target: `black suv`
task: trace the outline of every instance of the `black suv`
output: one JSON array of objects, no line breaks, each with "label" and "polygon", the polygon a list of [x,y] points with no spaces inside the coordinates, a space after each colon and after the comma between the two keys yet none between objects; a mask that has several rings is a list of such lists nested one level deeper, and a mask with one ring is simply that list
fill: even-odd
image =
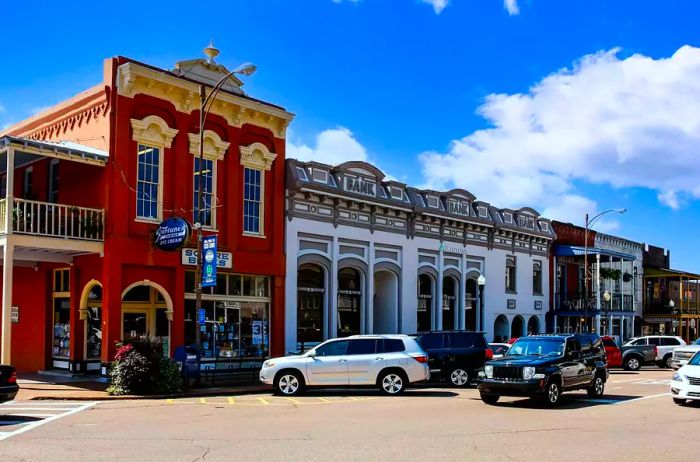
[{"label": "black suv", "polygon": [[422,332],[414,335],[422,347],[429,354],[429,365],[432,378],[447,380],[454,386],[462,387],[466,386],[476,378],[476,372],[482,368],[485,362],[493,357],[493,352],[489,349],[483,333],[463,331],[437,331],[433,332]]},{"label": "black suv", "polygon": [[605,352],[603,344],[599,336],[595,334],[563,334],[561,335],[541,335],[522,337],[515,342],[504,357],[487,362],[480,376],[478,387],[482,401],[488,404],[496,404],[501,395],[536,397],[542,399],[547,405],[554,406],[558,404],[563,391],[586,389],[590,397],[602,397],[608,376],[605,360]]}]

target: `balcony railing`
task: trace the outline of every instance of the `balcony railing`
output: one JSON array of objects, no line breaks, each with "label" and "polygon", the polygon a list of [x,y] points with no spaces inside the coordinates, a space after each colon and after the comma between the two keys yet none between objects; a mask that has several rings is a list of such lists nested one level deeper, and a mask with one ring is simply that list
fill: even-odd
[{"label": "balcony railing", "polygon": [[[565,294],[559,293],[555,293],[555,310],[589,312],[597,310],[597,298],[594,294],[574,293]],[[632,295],[617,293],[610,294],[610,301],[605,301],[604,293],[600,293],[600,311],[634,311]]]},{"label": "balcony railing", "polygon": [[0,233],[7,234],[6,226],[8,213],[12,214],[9,221],[12,233],[67,239],[75,239],[91,241],[102,241],[104,237],[104,226],[105,214],[103,209],[98,209],[81,207],[15,198],[13,202],[13,207],[8,211],[6,199],[0,199]]}]

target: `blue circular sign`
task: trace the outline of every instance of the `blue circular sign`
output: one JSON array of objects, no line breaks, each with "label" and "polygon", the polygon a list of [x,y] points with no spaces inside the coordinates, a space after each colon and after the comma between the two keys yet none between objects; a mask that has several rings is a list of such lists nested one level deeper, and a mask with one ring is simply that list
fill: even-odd
[{"label": "blue circular sign", "polygon": [[160,249],[166,251],[176,250],[182,247],[189,239],[191,232],[191,227],[187,220],[180,217],[171,217],[161,223],[156,229],[154,235],[154,245]]}]

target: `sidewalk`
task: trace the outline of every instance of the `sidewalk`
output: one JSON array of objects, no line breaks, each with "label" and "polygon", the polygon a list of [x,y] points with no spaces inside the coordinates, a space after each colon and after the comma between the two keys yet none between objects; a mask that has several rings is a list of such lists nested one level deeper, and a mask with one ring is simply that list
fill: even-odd
[{"label": "sidewalk", "polygon": [[15,399],[19,401],[34,400],[56,400],[89,401],[130,400],[143,399],[161,399],[183,397],[197,397],[227,395],[235,395],[261,393],[270,393],[271,387],[262,385],[240,385],[190,389],[186,392],[170,395],[135,395],[113,396],[108,395],[105,390],[109,384],[96,380],[91,380],[83,377],[58,376],[39,374],[20,374],[18,381],[20,391]]}]

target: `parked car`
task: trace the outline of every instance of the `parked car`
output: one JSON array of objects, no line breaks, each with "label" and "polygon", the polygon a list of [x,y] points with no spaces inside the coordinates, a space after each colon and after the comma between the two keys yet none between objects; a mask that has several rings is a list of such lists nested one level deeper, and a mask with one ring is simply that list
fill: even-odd
[{"label": "parked car", "polygon": [[605,364],[605,352],[603,344],[597,334],[563,334],[561,335],[538,335],[519,338],[504,357],[487,362],[484,367],[478,387],[483,402],[493,405],[497,403],[501,396],[524,396],[542,399],[548,406],[554,406],[559,403],[562,392],[586,388],[589,396],[598,398],[603,395],[608,373]]},{"label": "parked car", "polygon": [[658,351],[656,345],[651,345],[641,344],[639,345],[624,345],[620,347],[622,363],[622,367],[626,370],[631,371],[639,371],[643,365],[655,365],[657,362]]},{"label": "parked car", "polygon": [[656,363],[660,368],[672,367],[671,362],[673,352],[676,348],[687,345],[686,343],[681,337],[675,336],[646,336],[630,339],[625,345],[635,346],[652,345],[657,346],[657,352]]},{"label": "parked car", "polygon": [[431,378],[438,380],[448,381],[452,386],[463,387],[469,385],[476,377],[477,371],[481,369],[486,361],[493,358],[493,354],[489,348],[483,333],[463,331],[437,331],[435,332],[423,332],[415,334],[415,338],[424,350],[428,353]]},{"label": "parked car", "polygon": [[360,335],[326,341],[303,354],[270,359],[264,362],[258,378],[261,382],[273,386],[276,393],[287,396],[296,395],[311,387],[377,387],[383,392],[390,395],[400,394],[411,384],[428,380],[430,376],[428,365],[428,356],[413,337],[405,335]]},{"label": "parked car", "polygon": [[13,366],[5,365],[0,365],[0,402],[4,402],[13,400],[19,391],[19,387],[17,383],[17,377],[15,368]]},{"label": "parked car", "polygon": [[606,364],[608,368],[617,367],[622,367],[622,354],[620,349],[615,341],[612,337],[608,336],[602,336],[601,339],[603,343],[605,349],[607,362]]},{"label": "parked car", "polygon": [[490,343],[488,346],[492,353],[494,359],[499,358],[504,356],[510,348],[512,344],[504,343]]},{"label": "parked car", "polygon": [[684,366],[700,349],[700,344],[694,344],[677,348],[673,353],[671,361],[671,367],[676,370]]},{"label": "parked car", "polygon": [[670,390],[674,403],[681,405],[686,404],[687,400],[700,400],[700,352],[697,352],[684,366],[674,373],[670,386]]}]

